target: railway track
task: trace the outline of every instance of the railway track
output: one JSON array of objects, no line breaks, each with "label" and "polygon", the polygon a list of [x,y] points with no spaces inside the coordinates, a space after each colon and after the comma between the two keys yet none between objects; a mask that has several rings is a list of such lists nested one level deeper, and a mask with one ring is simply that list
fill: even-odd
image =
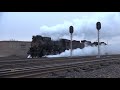
[{"label": "railway track", "polygon": [[[70,58],[71,59],[75,58],[74,59],[80,58],[78,59],[84,58],[88,58],[95,57],[97,56],[80,56],[76,57],[71,57],[73,58],[69,57],[60,57],[46,58],[29,58],[31,59],[25,58],[20,59],[22,58],[17,59],[19,58],[15,59],[9,58],[2,58],[2,61],[0,58],[0,63],[6,63],[17,62],[21,62],[24,61],[22,62],[27,61],[33,61],[42,60],[40,61],[45,60],[45,61],[50,60],[56,60],[69,59]],[[111,57],[120,57],[119,53],[118,55],[109,55],[105,56],[107,55],[103,55],[100,57],[108,57],[106,56]]]},{"label": "railway track", "polygon": [[[89,56],[85,57],[76,57],[68,58],[70,57],[58,58],[41,58],[27,59],[21,59],[23,60],[19,59],[13,60],[12,61],[10,60],[5,61],[7,60],[4,61],[3,59],[2,62],[0,59],[0,65],[3,64],[9,63],[10,64],[14,63],[15,64],[20,63],[24,63],[28,62],[26,63],[35,62],[40,62],[38,61],[43,62],[49,62],[54,61],[52,62],[56,61],[60,61],[64,60],[68,59],[66,60],[75,59],[89,59],[96,58],[96,56]],[[101,58],[107,58],[116,57],[120,57],[120,54],[119,56],[117,55],[112,56],[108,55],[110,56],[101,56]]]},{"label": "railway track", "polygon": [[[26,67],[41,66],[43,66],[49,64],[63,63],[74,62],[78,61],[89,60],[96,59],[96,57],[94,56],[91,57],[90,55],[89,57],[85,57],[79,58],[80,57],[66,58],[55,58],[51,59],[53,58],[49,59],[50,58],[46,59],[37,59],[33,60],[35,59],[29,60],[23,60],[9,61],[5,62],[7,61],[1,61],[0,64],[0,69],[7,69],[11,68],[11,69],[19,67],[23,68]],[[107,58],[112,58],[109,56],[110,57],[102,56],[102,59]],[[116,57],[118,56],[113,56]]]},{"label": "railway track", "polygon": [[[48,59],[50,58],[44,59],[37,59],[33,60],[35,59],[27,60],[23,60],[9,61],[5,62],[7,61],[1,61],[0,64],[0,69],[7,68],[5,69],[9,68],[22,67],[30,66],[31,64],[31,66],[38,65],[36,66],[47,64],[61,63],[68,62],[72,62],[80,60],[80,61],[85,59],[89,59],[89,57],[85,58],[86,57],[82,58],[74,57],[76,58],[54,58]],[[96,57],[91,57],[91,59],[94,59]]]},{"label": "railway track", "polygon": [[108,63],[110,64],[111,63],[120,63],[120,59],[118,58],[103,58],[105,59],[99,58],[101,59],[97,59],[89,60],[87,59],[82,61],[70,62],[63,63],[59,64],[61,63],[47,65],[43,66],[36,66],[30,67],[20,68],[16,68],[12,69],[12,72],[11,69],[6,69],[0,70],[0,77],[3,78],[29,78],[39,76],[39,77],[43,77],[50,73],[52,73],[62,71],[69,69],[78,68],[78,67],[81,68],[85,68],[85,66],[91,66],[89,67],[93,66],[92,67],[97,64],[102,65],[104,65]]}]

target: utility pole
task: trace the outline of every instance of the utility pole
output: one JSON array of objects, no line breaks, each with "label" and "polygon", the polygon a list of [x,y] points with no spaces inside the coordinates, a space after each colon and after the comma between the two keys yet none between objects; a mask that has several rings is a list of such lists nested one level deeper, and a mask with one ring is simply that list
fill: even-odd
[{"label": "utility pole", "polygon": [[99,40],[99,32],[101,28],[101,24],[102,23],[98,22],[96,23],[96,27],[98,31],[98,58],[100,58],[100,48],[99,43],[100,45]]},{"label": "utility pole", "polygon": [[71,47],[70,53],[71,58],[72,56],[72,38],[73,34],[72,36],[74,30],[73,26],[71,26],[69,27],[70,37],[71,41],[70,42],[70,49]]}]

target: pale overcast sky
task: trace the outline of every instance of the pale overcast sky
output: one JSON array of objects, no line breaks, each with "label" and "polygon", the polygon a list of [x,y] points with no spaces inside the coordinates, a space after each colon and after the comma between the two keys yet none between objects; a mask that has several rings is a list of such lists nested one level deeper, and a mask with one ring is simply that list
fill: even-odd
[{"label": "pale overcast sky", "polygon": [[120,35],[120,13],[118,12],[0,12],[0,40],[8,40],[12,39],[19,40],[27,41],[31,41],[33,35],[38,35],[49,36],[55,39],[62,38],[69,38],[69,34],[68,29],[70,25],[73,25],[75,30],[74,31],[74,39],[79,40],[84,39],[91,40],[95,41],[97,36],[96,27],[96,22],[99,21],[102,23],[101,34],[101,40],[105,40],[103,41],[109,40],[109,42],[115,41],[113,42],[115,43],[119,43]]}]

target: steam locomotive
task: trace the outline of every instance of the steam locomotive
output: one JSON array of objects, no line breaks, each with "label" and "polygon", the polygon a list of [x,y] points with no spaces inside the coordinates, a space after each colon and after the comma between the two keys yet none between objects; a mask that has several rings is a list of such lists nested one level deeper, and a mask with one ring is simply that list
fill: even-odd
[{"label": "steam locomotive", "polygon": [[[34,36],[32,38],[31,47],[28,52],[28,53],[32,58],[36,57],[38,58],[42,57],[46,55],[56,55],[61,53],[65,51],[65,50],[69,50],[70,48],[70,40],[65,39],[61,39],[56,41],[51,40],[51,38],[49,37],[43,37],[39,35]],[[98,44],[98,42],[95,42],[91,43],[91,41],[82,40],[81,42],[79,41],[73,40],[72,43],[72,48],[75,49],[79,48],[82,49],[87,46],[97,46]],[[100,42],[100,45],[107,45],[106,43],[102,42]]]},{"label": "steam locomotive", "polygon": [[[65,50],[69,50],[70,48],[70,40],[65,39],[61,39],[56,41],[51,40],[51,38],[49,37],[43,37],[39,35],[35,36],[32,37],[31,47],[28,52],[29,56],[30,54],[32,58],[37,57],[38,58],[42,57],[46,55],[54,55],[59,54],[65,51]],[[83,49],[81,48],[84,48],[84,44],[82,43],[80,43],[80,41],[73,40],[72,42],[73,44],[73,49],[79,48]]]}]

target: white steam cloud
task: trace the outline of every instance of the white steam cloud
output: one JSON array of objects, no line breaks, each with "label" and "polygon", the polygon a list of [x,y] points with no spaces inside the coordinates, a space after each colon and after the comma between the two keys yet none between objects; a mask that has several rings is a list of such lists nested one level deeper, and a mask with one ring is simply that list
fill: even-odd
[{"label": "white steam cloud", "polygon": [[[73,52],[73,56],[92,56],[97,55],[98,51],[98,48],[94,46],[94,47],[89,46],[82,49],[78,49],[80,48],[77,49],[74,49]],[[100,46],[101,51],[100,52],[101,55],[107,55],[120,54],[120,47],[117,46],[120,46],[116,44],[113,44],[109,45],[104,46],[106,45],[104,45]],[[66,50],[66,51],[60,54],[56,55],[49,55],[45,57],[50,57],[48,58],[53,57],[69,57],[70,55],[70,50]]]},{"label": "white steam cloud", "polygon": [[[73,37],[74,40],[82,40],[84,39],[92,41],[97,41],[97,37],[96,22],[99,21],[101,22],[102,26],[101,30],[100,31],[100,41],[103,41],[107,43],[108,40],[109,42],[110,43],[106,46],[101,46],[101,55],[110,54],[120,54],[120,46],[119,48],[120,42],[119,43],[120,35],[120,22],[119,17],[120,19],[120,13],[118,12],[111,13],[113,12],[109,13],[100,14],[100,13],[90,16],[89,15],[78,18],[71,21],[64,21],[64,23],[62,24],[58,24],[54,26],[50,27],[48,26],[44,26],[40,27],[41,33],[40,31],[40,35],[44,36],[48,36],[52,38],[54,40],[61,39],[59,38],[64,38],[69,39],[69,26],[74,26],[74,30]],[[90,47],[86,47],[83,49],[77,49],[73,50],[73,56],[82,56],[97,55],[97,47],[93,47],[89,46]],[[70,50],[66,50],[66,51],[58,55],[49,55],[46,57],[66,57],[70,56]]]},{"label": "white steam cloud", "polygon": [[90,16],[89,15],[81,17],[81,18],[74,19],[71,21],[64,21],[64,23],[62,24],[58,24],[54,26],[48,27],[50,26],[41,26],[40,28],[40,32],[39,34],[43,36],[48,36],[52,38],[54,40],[61,39],[59,38],[64,38],[69,39],[70,35],[69,37],[69,26],[71,25],[75,26],[74,27],[73,39],[77,40],[86,39],[93,40],[97,40],[97,33],[96,26],[96,22],[99,21],[101,22],[102,26],[100,33],[100,38],[106,40],[111,39],[111,40],[115,38],[120,35],[120,22],[119,17],[120,19],[120,13],[114,12],[115,13],[110,12],[112,13],[106,13],[100,14],[100,13]]}]

